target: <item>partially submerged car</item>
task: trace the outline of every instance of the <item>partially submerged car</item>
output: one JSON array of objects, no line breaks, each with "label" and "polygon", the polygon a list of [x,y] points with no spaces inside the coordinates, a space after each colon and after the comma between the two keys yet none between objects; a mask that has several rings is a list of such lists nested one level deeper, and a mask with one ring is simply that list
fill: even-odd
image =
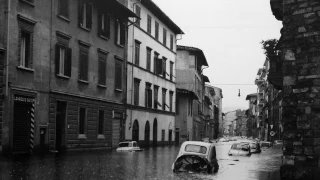
[{"label": "partially submerged car", "polygon": [[253,153],[261,153],[261,151],[260,144],[257,142],[249,142],[250,148],[250,152]]},{"label": "partially submerged car", "polygon": [[237,155],[242,156],[249,156],[251,155],[250,144],[246,142],[241,142],[243,143],[234,143],[231,147],[231,148],[228,153],[229,156]]},{"label": "partially submerged car", "polygon": [[142,151],[138,145],[136,141],[127,141],[125,142],[120,142],[117,149],[115,150],[118,151],[130,151],[128,152],[137,151]]},{"label": "partially submerged car", "polygon": [[272,143],[271,145],[271,142],[265,141],[260,141],[260,146],[261,148],[266,147],[268,148],[271,147]]},{"label": "partially submerged car", "polygon": [[172,166],[172,169],[174,173],[184,172],[201,173],[212,173],[217,172],[219,168],[218,161],[216,157],[216,149],[214,145],[210,143],[203,142],[197,141],[187,141],[181,144],[180,150],[175,161]]}]

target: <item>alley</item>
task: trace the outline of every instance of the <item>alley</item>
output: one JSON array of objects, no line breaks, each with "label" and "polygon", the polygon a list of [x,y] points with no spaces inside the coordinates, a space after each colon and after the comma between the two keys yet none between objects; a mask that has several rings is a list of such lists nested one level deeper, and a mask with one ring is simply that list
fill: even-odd
[{"label": "alley", "polygon": [[1,157],[0,162],[0,179],[4,180],[17,179],[43,180],[70,179],[81,179],[85,180],[94,179],[214,179],[219,179],[256,180],[275,180],[279,177],[278,172],[281,162],[280,153],[280,149],[263,149],[260,154],[253,154],[249,157],[242,157],[228,156],[227,154],[232,142],[223,144],[217,144],[217,157],[219,161],[220,168],[218,172],[212,175],[208,174],[173,174],[171,170],[171,166],[179,150],[179,146],[150,148],[140,152],[132,152],[100,151],[76,152],[71,152],[61,155],[49,154],[42,157],[37,156],[25,157],[20,157],[7,158]]}]

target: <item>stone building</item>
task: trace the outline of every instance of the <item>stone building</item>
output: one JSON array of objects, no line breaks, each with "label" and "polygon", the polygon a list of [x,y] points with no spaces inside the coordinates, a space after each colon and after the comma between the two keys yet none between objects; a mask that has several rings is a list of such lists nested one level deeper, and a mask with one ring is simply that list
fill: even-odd
[{"label": "stone building", "polygon": [[100,0],[54,0],[50,1],[28,0],[14,0],[8,1],[0,0],[1,7],[0,20],[0,57],[2,66],[0,83],[4,83],[1,101],[0,141],[4,152],[20,153],[33,152],[39,149],[48,149],[61,151],[67,149],[90,148],[110,148],[124,138],[121,132],[125,116],[126,83],[125,79],[126,59],[126,27],[129,17],[137,16],[122,4],[115,0],[104,1]]},{"label": "stone building", "polygon": [[204,136],[205,124],[208,123],[206,118],[203,113],[204,85],[207,80],[203,78],[203,67],[208,66],[207,61],[204,54],[202,50],[198,48],[178,45],[177,50],[176,66],[177,100],[176,128],[180,135],[180,142],[187,139],[192,140],[201,140]]},{"label": "stone building", "polygon": [[125,138],[128,140],[135,140],[142,146],[155,145],[153,146],[172,144],[175,140],[175,133],[177,133],[175,128],[176,78],[176,48],[177,36],[184,33],[152,0],[128,0],[128,8],[135,12],[141,19],[133,19],[134,24],[128,28],[128,54],[127,85],[128,89],[127,94],[127,118],[125,130]]},{"label": "stone building", "polygon": [[273,77],[271,79],[274,85],[281,89],[282,97],[280,111],[280,119],[283,129],[283,133],[282,137],[284,141],[282,167],[281,165],[280,172],[282,179],[305,179],[316,180],[320,179],[320,95],[319,91],[320,79],[319,67],[320,57],[320,29],[319,25],[320,19],[320,2],[317,0],[270,0],[272,11],[276,19],[282,21],[283,25],[281,32],[281,37],[275,50],[273,49],[266,53],[270,61],[270,69],[276,70],[269,72]]}]

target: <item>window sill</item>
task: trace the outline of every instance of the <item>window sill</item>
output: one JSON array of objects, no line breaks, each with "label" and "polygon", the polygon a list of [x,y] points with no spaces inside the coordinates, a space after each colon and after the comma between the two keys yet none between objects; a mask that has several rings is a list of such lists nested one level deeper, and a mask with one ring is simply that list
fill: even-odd
[{"label": "window sill", "polygon": [[98,84],[97,87],[102,88],[107,88],[107,86],[106,85]]},{"label": "window sill", "polygon": [[105,136],[101,134],[98,134],[97,139],[105,139]]},{"label": "window sill", "polygon": [[121,44],[116,43],[117,46],[123,48],[124,48],[124,45],[119,45]]},{"label": "window sill", "polygon": [[98,36],[103,39],[108,41],[109,39],[109,38],[104,36],[100,34]]},{"label": "window sill", "polygon": [[89,84],[89,81],[84,80],[80,80],[79,78],[78,82],[86,84]]},{"label": "window sill", "polygon": [[20,2],[22,2],[32,7],[36,7],[35,6],[33,2],[30,2],[26,0],[20,0]]},{"label": "window sill", "polygon": [[115,91],[119,92],[123,92],[123,90],[121,89],[115,89]]},{"label": "window sill", "polygon": [[69,78],[71,77],[60,74],[56,74],[56,76],[58,76],[60,78],[67,79],[71,79]]},{"label": "window sill", "polygon": [[80,28],[88,32],[91,32],[91,29],[89,29],[81,25],[79,25]]},{"label": "window sill", "polygon": [[32,69],[22,66],[17,66],[17,68],[23,70],[31,72],[34,72],[36,70]]},{"label": "window sill", "polygon": [[78,137],[78,139],[87,139],[86,135],[84,134],[79,134]]},{"label": "window sill", "polygon": [[57,17],[69,23],[70,23],[70,22],[69,18],[66,17],[62,15],[57,15]]}]

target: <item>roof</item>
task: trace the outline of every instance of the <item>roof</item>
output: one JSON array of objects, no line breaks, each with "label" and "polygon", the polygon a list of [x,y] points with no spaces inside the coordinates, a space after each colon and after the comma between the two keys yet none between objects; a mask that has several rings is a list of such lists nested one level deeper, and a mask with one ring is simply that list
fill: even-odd
[{"label": "roof", "polygon": [[255,93],[247,95],[246,100],[250,100],[250,97],[256,97],[257,95],[257,93]]},{"label": "roof", "polygon": [[142,4],[146,7],[157,17],[169,28],[176,34],[184,34],[184,32],[168,17],[155,3],[151,0],[141,0],[141,4]]},{"label": "roof", "polygon": [[202,63],[201,65],[208,66],[208,64],[204,54],[202,50],[198,48],[194,47],[188,46],[177,45],[177,50],[185,50],[191,52],[192,52],[198,56],[199,56],[200,59]]},{"label": "roof", "polygon": [[196,145],[202,146],[209,147],[213,145],[210,143],[198,141],[186,141],[182,143],[181,147],[191,144],[194,145]]},{"label": "roof", "polygon": [[97,2],[100,7],[110,7],[110,9],[117,13],[119,15],[129,17],[133,17],[141,19],[136,15],[136,14],[129,9],[123,4],[119,2],[116,0],[107,0],[109,1],[104,0],[101,0],[97,1]]}]

